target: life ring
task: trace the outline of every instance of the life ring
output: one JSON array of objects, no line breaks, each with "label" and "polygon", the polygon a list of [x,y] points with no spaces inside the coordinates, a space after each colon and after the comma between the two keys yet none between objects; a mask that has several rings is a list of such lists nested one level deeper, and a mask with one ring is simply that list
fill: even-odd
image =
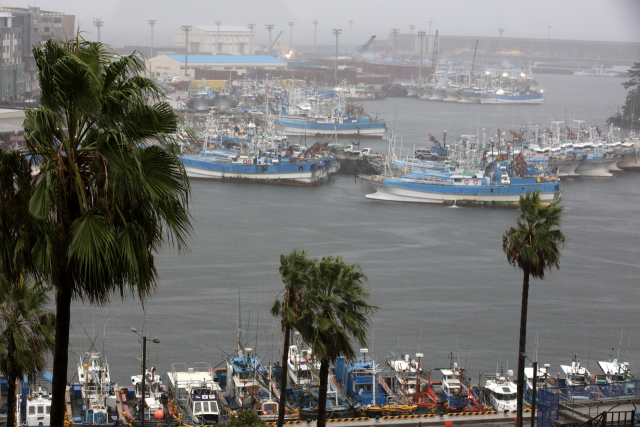
[{"label": "life ring", "polygon": [[468,179],[464,181],[464,184],[467,185],[469,184],[469,180]]},{"label": "life ring", "polygon": [[247,159],[246,159],[242,161],[244,162],[242,163],[247,164],[251,164],[251,160]]},{"label": "life ring", "polygon": [[477,185],[478,184],[478,180],[476,179],[474,179],[473,182],[474,185]]},{"label": "life ring", "polygon": [[294,114],[297,115],[298,113],[298,111],[296,110],[294,110]]},{"label": "life ring", "polygon": [[526,156],[527,157],[532,157],[532,154],[531,153],[527,153]]}]

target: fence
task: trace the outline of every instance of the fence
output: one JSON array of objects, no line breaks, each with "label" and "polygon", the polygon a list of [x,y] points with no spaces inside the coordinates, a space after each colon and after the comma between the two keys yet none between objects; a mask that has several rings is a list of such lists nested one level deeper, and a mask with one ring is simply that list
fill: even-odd
[{"label": "fence", "polygon": [[599,406],[593,404],[597,401],[610,401],[616,399],[634,397],[638,396],[639,381],[603,384],[592,384],[552,388],[539,388],[537,405],[538,409],[537,427],[556,427],[551,421],[557,421],[564,411],[569,416],[574,413],[583,415],[585,419],[593,418],[600,413]]}]

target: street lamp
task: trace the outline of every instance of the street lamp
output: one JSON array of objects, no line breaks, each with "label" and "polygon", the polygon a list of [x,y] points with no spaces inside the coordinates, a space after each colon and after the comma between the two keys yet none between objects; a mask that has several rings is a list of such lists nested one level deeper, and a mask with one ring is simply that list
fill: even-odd
[{"label": "street lamp", "polygon": [[[146,394],[145,388],[146,372],[146,347],[147,337],[142,335],[138,333],[136,328],[131,327],[131,331],[141,337],[143,341],[143,360],[141,392],[142,396],[142,402],[139,409],[140,411],[140,426],[143,427],[144,425],[144,413]],[[161,342],[157,339],[154,339],[150,341],[157,344]]]}]

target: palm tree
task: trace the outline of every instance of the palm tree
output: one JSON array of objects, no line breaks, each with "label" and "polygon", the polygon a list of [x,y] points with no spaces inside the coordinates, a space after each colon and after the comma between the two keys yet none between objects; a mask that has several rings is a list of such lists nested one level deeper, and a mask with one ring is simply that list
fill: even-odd
[{"label": "palm tree", "polygon": [[346,265],[341,257],[334,258],[326,256],[319,261],[314,262],[309,271],[302,296],[307,307],[298,320],[298,327],[304,340],[309,344],[314,355],[320,362],[320,376],[317,427],[326,426],[326,400],[330,365],[342,356],[348,361],[354,360],[356,355],[352,345],[352,336],[361,346],[365,346],[366,336],[369,323],[369,315],[378,308],[367,303],[369,295],[363,284],[368,280],[358,265]]},{"label": "palm tree", "polygon": [[16,381],[27,373],[33,375],[46,368],[46,356],[54,346],[53,334],[55,322],[55,315],[47,310],[45,306],[49,303],[48,289],[37,284],[25,281],[21,278],[16,284],[9,283],[4,277],[0,275],[0,371],[8,381],[7,414],[7,425],[12,426],[20,423],[15,423],[16,405]]},{"label": "palm tree", "polygon": [[48,283],[54,287],[57,316],[53,365],[51,427],[63,427],[65,408],[71,302],[76,298],[99,306],[108,303],[112,296],[146,298],[155,290],[157,277],[155,255],[165,243],[176,244],[179,250],[186,249],[191,227],[188,205],[191,190],[182,164],[178,157],[178,147],[172,135],[177,131],[176,116],[168,103],[149,105],[148,98],[161,99],[161,89],[145,76],[144,62],[135,55],[119,56],[100,43],[88,42],[79,36],[68,42],[52,40],[33,48],[41,93],[41,104],[35,109],[27,110],[24,124],[27,149],[39,170],[39,179],[30,202],[30,214],[46,224],[33,249],[34,262]]},{"label": "palm tree", "polygon": [[297,320],[305,306],[301,296],[304,280],[312,263],[307,257],[306,251],[300,251],[296,249],[289,254],[282,254],[280,257],[280,266],[279,270],[285,287],[282,301],[276,298],[271,309],[272,316],[281,318],[281,324],[284,335],[284,346],[282,356],[282,368],[280,382],[280,398],[279,407],[278,426],[281,427],[284,421],[285,412],[287,379],[288,375],[287,363],[291,332],[297,325]]},{"label": "palm tree", "polygon": [[559,229],[564,208],[558,206],[559,201],[552,202],[547,206],[542,205],[538,191],[533,192],[529,191],[521,197],[519,202],[521,213],[516,222],[518,227],[511,227],[503,234],[503,250],[507,257],[509,264],[523,272],[523,283],[521,309],[518,361],[517,388],[517,418],[518,426],[522,427],[522,420],[526,334],[529,284],[530,277],[543,280],[545,276],[545,271],[555,268],[559,269],[560,249],[564,247],[565,237]]}]

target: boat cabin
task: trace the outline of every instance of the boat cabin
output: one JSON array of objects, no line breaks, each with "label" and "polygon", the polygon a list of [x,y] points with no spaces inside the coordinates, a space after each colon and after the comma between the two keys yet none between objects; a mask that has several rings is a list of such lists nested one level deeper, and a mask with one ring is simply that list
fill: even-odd
[{"label": "boat cabin", "polygon": [[202,387],[196,387],[192,388],[187,401],[187,405],[191,410],[192,419],[197,420],[206,425],[218,422],[219,414],[219,409],[216,397],[213,390],[207,387],[204,383]]}]

